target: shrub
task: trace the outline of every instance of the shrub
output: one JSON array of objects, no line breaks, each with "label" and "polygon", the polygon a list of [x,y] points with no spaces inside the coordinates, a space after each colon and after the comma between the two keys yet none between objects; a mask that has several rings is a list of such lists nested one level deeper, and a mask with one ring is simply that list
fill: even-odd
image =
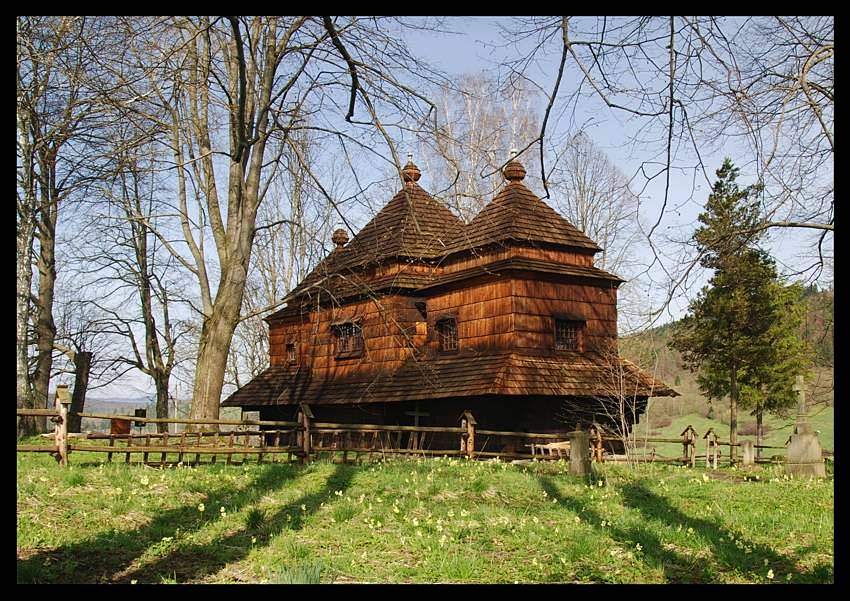
[{"label": "shrub", "polygon": [[670,416],[664,416],[656,417],[652,422],[652,426],[656,428],[665,428],[671,425],[673,420]]},{"label": "shrub", "polygon": [[[739,434],[746,436],[757,436],[757,423],[753,421],[741,425],[738,430]],[[763,422],[762,427],[762,434],[766,435],[770,430],[769,426]]]},{"label": "shrub", "polygon": [[248,513],[246,519],[246,526],[249,531],[258,531],[266,522],[264,513],[256,508],[252,508]]}]

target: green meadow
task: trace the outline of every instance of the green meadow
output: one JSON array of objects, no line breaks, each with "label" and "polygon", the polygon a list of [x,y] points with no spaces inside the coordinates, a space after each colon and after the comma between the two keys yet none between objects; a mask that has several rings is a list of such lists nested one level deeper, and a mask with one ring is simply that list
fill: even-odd
[{"label": "green meadow", "polygon": [[19,454],[17,460],[17,582],[22,583],[781,583],[831,583],[834,578],[834,480],[809,481],[785,478],[778,466],[710,471],[661,465],[600,465],[589,480],[570,476],[566,462],[516,464],[448,459],[395,459],[372,464],[345,465],[319,461],[308,465],[278,464],[157,468],[102,462],[102,455],[73,453],[73,465],[65,470],[43,455]]}]

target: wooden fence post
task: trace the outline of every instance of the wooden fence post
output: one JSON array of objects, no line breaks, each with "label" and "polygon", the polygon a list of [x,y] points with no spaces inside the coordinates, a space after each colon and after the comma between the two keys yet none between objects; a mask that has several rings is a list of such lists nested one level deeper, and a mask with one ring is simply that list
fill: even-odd
[{"label": "wooden fence post", "polygon": [[178,464],[181,464],[183,460],[185,441],[186,433],[185,429],[181,432],[180,443],[179,442],[180,448],[178,454]]},{"label": "wooden fence post", "polygon": [[569,433],[570,447],[570,473],[574,475],[585,476],[590,475],[591,471],[590,444],[589,433],[579,430],[577,430]]},{"label": "wooden fence post", "polygon": [[466,418],[462,416],[460,420],[460,426],[464,431],[460,433],[460,452],[463,456],[467,454],[467,445],[468,427]]},{"label": "wooden fence post", "polygon": [[259,437],[259,451],[257,461],[258,465],[263,463],[263,451],[266,447],[266,443],[265,434],[264,434],[261,426],[257,426],[260,432]]},{"label": "wooden fence post", "polygon": [[465,410],[462,417],[462,422],[465,422],[466,428],[466,440],[465,449],[462,442],[461,451],[465,450],[467,459],[474,459],[475,455],[475,427],[477,423],[470,410]]},{"label": "wooden fence post", "polygon": [[[150,447],[151,438],[149,433],[145,437],[145,445],[146,447]],[[149,454],[146,450],[143,455],[143,463],[146,464],[148,463]]]},{"label": "wooden fence post", "polygon": [[686,429],[681,434],[683,446],[683,459],[686,463],[690,463],[691,468],[695,467],[697,433],[691,425],[688,425]]},{"label": "wooden fence post", "polygon": [[604,459],[603,438],[601,428],[594,424],[590,429],[590,435],[592,446],[591,460],[597,462],[602,463]]},{"label": "wooden fence post", "polygon": [[71,400],[67,385],[59,385],[56,390],[55,405],[59,415],[56,419],[55,428],[55,440],[58,456],[57,458],[61,466],[68,466],[68,410]]},{"label": "wooden fence post", "polygon": [[712,427],[703,435],[706,442],[706,467],[712,467],[712,469],[717,469],[718,451],[717,436]]},{"label": "wooden fence post", "polygon": [[[163,447],[168,447],[168,443],[169,433],[167,429],[163,432],[162,439]],[[162,452],[160,462],[164,465],[167,460],[167,452]]]},{"label": "wooden fence post", "polygon": [[300,413],[303,429],[303,445],[302,447],[304,455],[304,462],[309,462],[310,452],[311,454],[311,442],[310,423],[314,416],[308,404],[300,404],[301,409]]},{"label": "wooden fence post", "polygon": [[[279,429],[275,431],[275,435],[273,444],[276,449],[280,447],[280,444],[281,430]],[[276,453],[272,458],[273,463],[274,462],[278,462],[277,455]],[[280,428],[280,426],[276,427]]]},{"label": "wooden fence post", "polygon": [[[203,430],[199,430],[198,432],[197,430],[197,440],[195,445],[196,447],[200,447],[201,445]],[[200,464],[200,454],[196,453],[195,455],[195,459],[193,465],[197,466],[198,465]]]}]

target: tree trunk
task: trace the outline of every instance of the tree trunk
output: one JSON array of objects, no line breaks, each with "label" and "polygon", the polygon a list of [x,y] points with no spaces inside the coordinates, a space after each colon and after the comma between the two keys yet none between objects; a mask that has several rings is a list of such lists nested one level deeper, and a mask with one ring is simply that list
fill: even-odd
[{"label": "tree trunk", "polygon": [[[37,339],[37,364],[33,389],[33,404],[38,408],[48,408],[48,400],[52,363],[52,359],[56,330],[52,312],[56,274],[55,265],[55,232],[57,217],[57,205],[48,198],[41,201],[42,220],[38,228],[39,251],[38,260],[39,279],[38,294],[38,316],[36,325]],[[46,417],[37,417],[36,422],[36,432],[47,432]]]},{"label": "tree trunk", "polygon": [[[32,285],[32,267],[33,241],[35,229],[33,154],[30,142],[30,116],[22,101],[25,94],[21,87],[21,52],[22,46],[18,43],[18,93],[17,128],[21,166],[19,170],[19,184],[21,191],[17,199],[18,214],[16,243],[17,249],[16,320],[16,368],[17,408],[33,408],[33,404],[28,361],[29,340],[28,335],[30,312],[30,297]],[[36,423],[33,417],[20,417],[18,424],[18,437],[27,436],[35,434]],[[18,18],[18,35],[21,35],[22,20]]]},{"label": "tree trunk", "polygon": [[730,462],[734,465],[737,461],[737,447],[735,446],[737,442],[737,416],[738,394],[737,369],[737,362],[734,362],[731,370],[730,395]]},{"label": "tree trunk", "polygon": [[[32,242],[34,230],[32,220],[32,215],[21,215],[17,231],[17,283],[16,306],[16,366],[17,408],[33,408],[33,401],[30,385],[28,355],[29,300],[32,281]],[[35,434],[36,425],[34,417],[21,417],[18,426],[18,437],[27,436]]]},{"label": "tree trunk", "polygon": [[67,431],[77,433],[81,431],[81,418],[78,413],[84,411],[85,398],[87,390],[92,356],[92,352],[78,352],[74,354],[75,374],[75,382],[68,420],[68,427]]},{"label": "tree trunk", "polygon": [[[222,285],[219,289],[211,317],[204,320],[199,345],[193,391],[191,415],[192,419],[218,419],[223,385],[223,377],[225,372],[230,345],[238,320],[244,288],[245,269],[237,270],[234,280],[229,278],[224,273],[222,277]],[[242,278],[238,277],[241,272]]]},{"label": "tree trunk", "polygon": [[[168,386],[169,376],[162,374],[155,376],[156,394],[157,394],[156,403],[156,417],[162,419],[169,418],[169,409]],[[165,423],[157,423],[157,431],[160,433],[168,432],[168,428],[169,424]]]},{"label": "tree trunk", "polygon": [[759,403],[756,409],[757,437],[756,458],[759,459],[761,458],[761,449],[760,447],[763,443],[763,410],[761,404]]}]

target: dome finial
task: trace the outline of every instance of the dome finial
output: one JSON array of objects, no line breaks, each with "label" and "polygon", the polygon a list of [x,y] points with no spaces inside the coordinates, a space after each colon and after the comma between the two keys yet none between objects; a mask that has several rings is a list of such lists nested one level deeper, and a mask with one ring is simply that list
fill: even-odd
[{"label": "dome finial", "polygon": [[517,182],[523,180],[526,174],[526,171],[523,165],[516,159],[517,151],[515,147],[511,149],[511,159],[505,166],[502,173],[508,182]]},{"label": "dome finial", "polygon": [[413,153],[408,151],[408,161],[401,171],[405,185],[411,185],[419,180],[421,176],[421,170],[412,162]]},{"label": "dome finial", "polygon": [[332,235],[332,242],[336,245],[337,249],[342,249],[349,240],[348,234],[345,229],[339,228],[334,231]]}]

